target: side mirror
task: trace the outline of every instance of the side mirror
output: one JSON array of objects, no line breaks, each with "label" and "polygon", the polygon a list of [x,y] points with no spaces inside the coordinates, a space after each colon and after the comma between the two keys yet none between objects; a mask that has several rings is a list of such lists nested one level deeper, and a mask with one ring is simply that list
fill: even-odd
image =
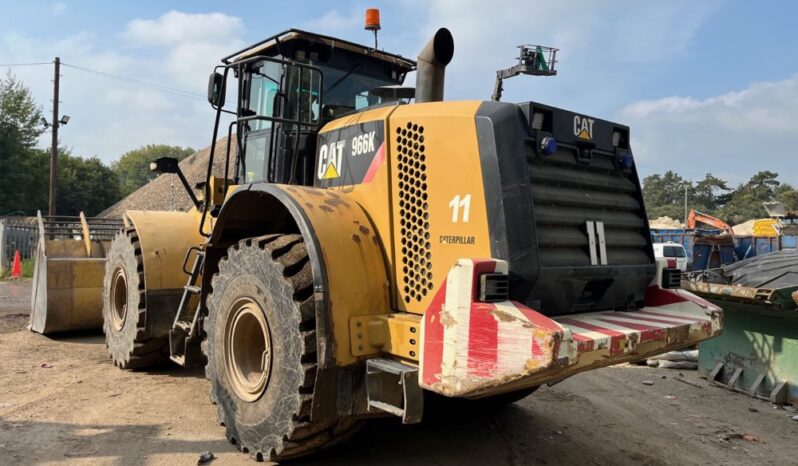
[{"label": "side mirror", "polygon": [[162,157],[150,163],[150,170],[154,173],[158,174],[167,173],[177,173],[179,169],[178,162],[177,158],[166,157]]},{"label": "side mirror", "polygon": [[162,157],[150,163],[150,169],[153,173],[158,174],[172,173],[177,175],[195,207],[195,208],[199,209],[201,205],[180,167],[177,159],[172,157]]},{"label": "side mirror", "polygon": [[224,76],[216,71],[210,74],[208,82],[207,99],[214,107],[223,107],[225,102],[225,89]]}]

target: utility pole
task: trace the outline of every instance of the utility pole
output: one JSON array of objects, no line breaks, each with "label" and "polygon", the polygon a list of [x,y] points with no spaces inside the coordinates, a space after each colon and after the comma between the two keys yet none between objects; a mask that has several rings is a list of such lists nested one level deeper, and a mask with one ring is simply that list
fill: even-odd
[{"label": "utility pole", "polygon": [[686,227],[688,216],[688,184],[684,184],[684,221]]},{"label": "utility pole", "polygon": [[49,204],[48,215],[52,216],[56,215],[56,192],[58,143],[59,113],[59,96],[60,74],[60,66],[61,62],[59,57],[55,57],[54,62],[54,78],[53,82],[54,86],[53,95],[53,110],[51,128],[52,135],[51,152],[49,190]]}]

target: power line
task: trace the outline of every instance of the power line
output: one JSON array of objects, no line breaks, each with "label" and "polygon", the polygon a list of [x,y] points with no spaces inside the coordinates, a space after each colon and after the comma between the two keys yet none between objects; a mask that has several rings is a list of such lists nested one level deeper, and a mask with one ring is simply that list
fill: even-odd
[{"label": "power line", "polygon": [[[64,63],[60,65],[67,67],[94,74],[111,79],[174,95],[204,101],[206,97],[201,94],[155,83],[148,82],[128,77],[105,72],[75,65]],[[14,63],[0,64],[0,67],[18,67],[29,66],[52,65],[52,62],[32,62],[28,63]]]},{"label": "power line", "polygon": [[204,101],[206,97],[197,93],[150,82],[142,81],[137,79],[96,70],[66,63],[62,63],[63,66],[94,74],[111,79],[167,93],[179,96]]},{"label": "power line", "polygon": [[0,67],[16,67],[29,66],[46,65],[50,65],[53,63],[51,62],[37,62],[33,63],[18,63],[0,64]]}]

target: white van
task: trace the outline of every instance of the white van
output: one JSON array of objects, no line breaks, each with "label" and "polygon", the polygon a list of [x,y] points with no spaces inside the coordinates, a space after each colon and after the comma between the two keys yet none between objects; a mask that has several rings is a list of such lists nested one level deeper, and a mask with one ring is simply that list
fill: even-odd
[{"label": "white van", "polygon": [[666,243],[653,243],[655,257],[670,259],[675,261],[675,267],[684,272],[687,270],[688,261],[685,249],[681,244],[673,242]]}]

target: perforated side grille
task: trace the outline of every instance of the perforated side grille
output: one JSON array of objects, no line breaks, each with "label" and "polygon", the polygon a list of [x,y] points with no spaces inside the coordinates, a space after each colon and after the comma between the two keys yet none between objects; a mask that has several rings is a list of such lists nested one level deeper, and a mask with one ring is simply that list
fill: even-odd
[{"label": "perforated side grille", "polygon": [[426,161],[424,138],[424,127],[408,121],[405,127],[397,127],[396,132],[398,171],[400,231],[401,242],[402,276],[405,303],[409,303],[413,300],[420,302],[433,287],[433,282],[429,225],[429,212],[427,186]]}]

